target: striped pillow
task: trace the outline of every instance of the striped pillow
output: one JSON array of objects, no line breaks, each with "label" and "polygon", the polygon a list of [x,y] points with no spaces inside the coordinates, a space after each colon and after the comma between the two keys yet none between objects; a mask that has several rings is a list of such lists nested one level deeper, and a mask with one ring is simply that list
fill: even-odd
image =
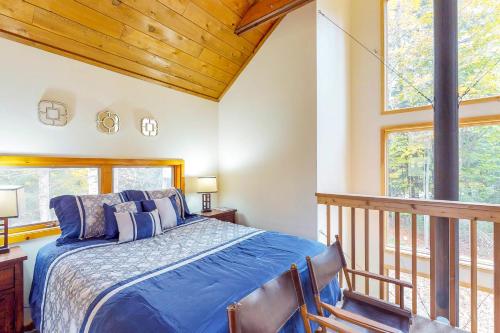
[{"label": "striped pillow", "polygon": [[119,231],[119,238],[118,243],[122,243],[153,237],[162,233],[161,222],[157,209],[151,212],[135,213],[127,212],[129,213],[115,213],[115,215]]},{"label": "striped pillow", "polygon": [[177,208],[175,204],[175,197],[171,196],[160,199],[142,201],[142,207],[144,212],[148,212],[158,210],[159,215],[161,220],[162,229],[165,230],[172,228],[180,224],[182,224],[182,220],[178,216]]},{"label": "striped pillow", "polygon": [[186,219],[191,215],[188,207],[186,201],[185,197],[181,190],[174,187],[163,190],[148,191],[128,190],[122,192],[127,201],[139,201],[159,199],[166,197],[175,196],[175,200],[177,208],[176,209],[181,219]]}]

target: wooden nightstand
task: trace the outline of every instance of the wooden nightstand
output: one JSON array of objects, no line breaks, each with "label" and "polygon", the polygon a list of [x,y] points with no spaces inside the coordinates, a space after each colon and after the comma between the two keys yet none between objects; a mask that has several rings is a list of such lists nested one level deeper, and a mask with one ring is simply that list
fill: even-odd
[{"label": "wooden nightstand", "polygon": [[9,253],[4,254],[0,254],[0,332],[11,333],[19,333],[23,332],[23,323],[24,319],[23,306],[23,261],[27,259],[26,254],[22,251],[20,247],[12,247]]},{"label": "wooden nightstand", "polygon": [[237,210],[235,209],[226,209],[222,210],[215,208],[216,209],[212,209],[212,211],[208,212],[200,212],[196,214],[211,218],[215,218],[219,220],[234,223],[236,223],[236,214]]}]

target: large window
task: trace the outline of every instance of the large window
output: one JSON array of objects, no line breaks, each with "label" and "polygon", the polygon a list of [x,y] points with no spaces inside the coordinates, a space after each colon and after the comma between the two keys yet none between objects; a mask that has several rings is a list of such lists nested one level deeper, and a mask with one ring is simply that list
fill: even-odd
[{"label": "large window", "polygon": [[[385,110],[392,111],[408,108],[415,108],[429,106],[429,101],[408,84],[405,80],[411,83],[424,95],[432,100],[434,95],[433,86],[433,0],[386,0],[385,15],[385,60],[389,67],[395,69],[400,75],[395,74],[391,69],[384,69],[385,75]],[[459,16],[458,23],[459,61],[459,95],[464,94],[467,89],[471,87],[464,99],[468,100],[486,98],[500,95],[500,67],[498,63],[500,59],[500,2],[496,0],[458,0]]]},{"label": "large window", "polygon": [[113,192],[119,192],[125,190],[129,190],[133,189],[138,190],[157,190],[172,186],[172,179],[173,171],[171,167],[155,168],[154,167],[142,168],[137,167],[131,168],[118,167],[113,169]]},{"label": "large window", "polygon": [[121,159],[87,158],[48,157],[38,156],[0,156],[0,185],[21,185],[25,188],[21,204],[21,213],[18,219],[10,219],[9,242],[14,243],[36,238],[59,234],[60,230],[53,212],[49,208],[50,199],[56,196],[68,194],[73,195],[108,193],[125,189],[138,189],[147,190],[158,189],[173,186],[184,191],[184,161],[179,159],[150,160],[146,159]]},{"label": "large window", "polygon": [[51,198],[61,195],[68,194],[74,195],[89,194],[98,194],[99,190],[99,172],[97,168],[38,168],[8,167],[4,168],[0,168],[0,184],[5,185],[24,185],[20,208],[20,215],[18,218],[10,219],[10,226],[13,227],[42,222],[54,221],[55,217],[49,208],[49,202]]},{"label": "large window", "polygon": [[[385,137],[386,161],[386,194],[393,197],[432,199],[433,187],[433,137],[432,128],[426,126],[418,128],[395,129],[387,131]],[[500,204],[500,119],[496,122],[484,122],[464,123],[460,130],[460,181],[459,185],[461,201]],[[492,223],[478,221],[478,256],[481,261],[491,261],[493,257],[493,228]],[[420,251],[427,251],[429,247],[429,222],[428,217],[419,216],[417,226],[418,238],[418,247]],[[469,230],[469,222],[461,221],[459,225],[460,243],[460,255],[465,259],[470,257]],[[401,215],[401,244],[411,249],[411,215]],[[388,245],[394,244],[394,218],[391,214],[388,223]]]}]

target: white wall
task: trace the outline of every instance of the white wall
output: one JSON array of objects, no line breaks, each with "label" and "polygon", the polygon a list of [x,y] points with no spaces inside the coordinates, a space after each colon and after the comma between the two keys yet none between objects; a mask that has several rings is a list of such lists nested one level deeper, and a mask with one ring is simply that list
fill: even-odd
[{"label": "white wall", "polygon": [[316,188],[316,98],[316,6],[312,3],[293,12],[284,19],[240,76],[219,105],[219,167],[221,192],[219,198],[223,205],[238,208],[240,222],[251,226],[280,231],[315,239],[317,231],[315,194]]},{"label": "white wall", "polygon": [[[317,15],[317,162],[317,191],[324,193],[343,193],[348,192],[350,175],[350,135],[349,131],[350,123],[350,39],[338,28],[329,21],[329,18],[345,29],[350,29],[350,0],[317,0],[317,7],[327,18],[320,14]],[[318,206],[318,239],[326,241],[326,215],[324,206]]]},{"label": "white wall", "polygon": [[[0,38],[0,154],[29,154],[67,156],[139,158],[180,158],[185,160],[187,193],[195,191],[190,182],[191,177],[202,175],[216,175],[218,170],[217,104],[206,100],[112,72]],[[54,99],[66,103],[73,116],[68,126],[60,128],[45,126],[37,120],[37,105],[41,98]],[[105,135],[96,130],[96,112],[107,109],[119,113],[121,120],[121,130],[115,135]],[[50,240],[45,239],[27,242],[20,245],[28,252],[29,260],[26,269],[26,298],[31,284],[32,267],[38,248]],[[155,117],[159,123],[159,135],[153,138],[142,136],[139,129],[140,119],[146,115]],[[197,194],[188,195],[189,204],[193,211],[199,209],[201,200]]]}]

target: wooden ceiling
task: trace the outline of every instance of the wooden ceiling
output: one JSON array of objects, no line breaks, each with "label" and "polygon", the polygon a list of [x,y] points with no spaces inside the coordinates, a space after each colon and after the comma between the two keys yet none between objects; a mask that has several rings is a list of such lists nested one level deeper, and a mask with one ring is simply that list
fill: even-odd
[{"label": "wooden ceiling", "polygon": [[0,0],[0,36],[101,67],[213,100],[218,101],[276,25],[277,21],[265,23],[238,36],[233,32],[243,16],[256,0]]}]

